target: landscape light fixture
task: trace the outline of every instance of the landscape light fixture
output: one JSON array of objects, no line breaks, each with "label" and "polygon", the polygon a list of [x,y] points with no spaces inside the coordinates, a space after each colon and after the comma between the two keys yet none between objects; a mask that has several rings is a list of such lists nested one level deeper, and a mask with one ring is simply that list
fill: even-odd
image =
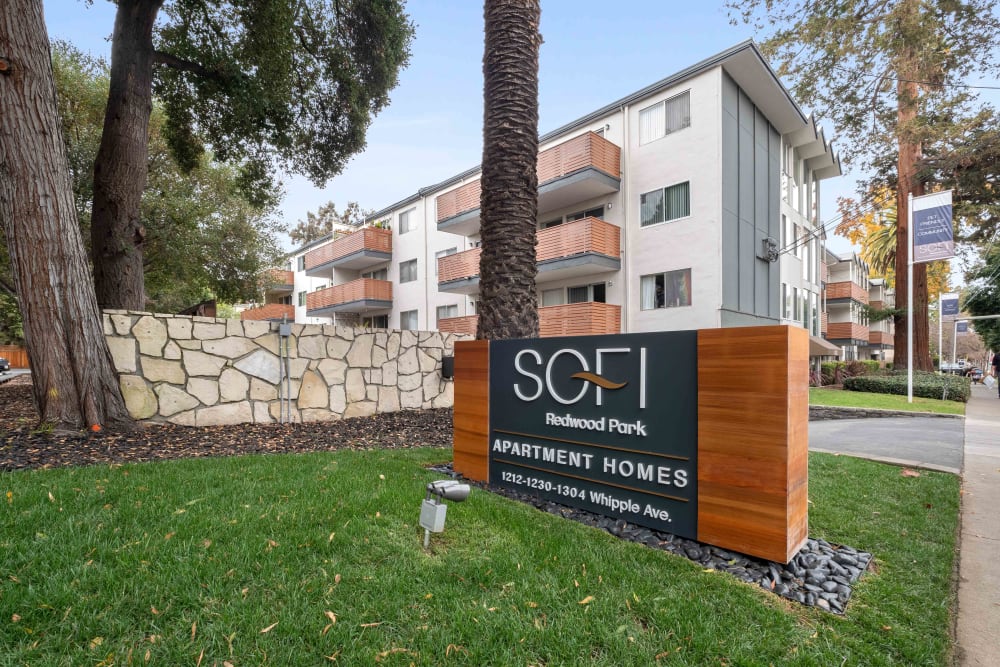
[{"label": "landscape light fixture", "polygon": [[471,489],[468,484],[463,484],[455,480],[438,480],[428,484],[426,488],[426,498],[422,501],[419,525],[425,529],[424,548],[429,547],[430,532],[443,532],[447,510],[447,505],[442,501],[447,500],[458,502],[462,502],[469,496]]}]

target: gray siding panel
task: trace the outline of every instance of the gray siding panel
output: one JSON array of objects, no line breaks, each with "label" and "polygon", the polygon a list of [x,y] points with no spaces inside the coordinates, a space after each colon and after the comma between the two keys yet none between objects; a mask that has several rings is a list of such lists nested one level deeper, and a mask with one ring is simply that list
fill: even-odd
[{"label": "gray siding panel", "polygon": [[738,121],[739,105],[739,90],[735,83],[724,73],[722,79],[722,153],[721,157],[722,165],[722,264],[721,268],[723,308],[737,310],[739,306],[739,273],[738,269],[739,253],[739,176],[738,153],[739,127]]}]

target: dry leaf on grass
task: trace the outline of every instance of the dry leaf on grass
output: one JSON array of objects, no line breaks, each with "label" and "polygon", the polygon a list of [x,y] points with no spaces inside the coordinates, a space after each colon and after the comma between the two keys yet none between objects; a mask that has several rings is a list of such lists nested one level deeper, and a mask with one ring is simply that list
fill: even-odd
[{"label": "dry leaf on grass", "polygon": [[907,468],[903,468],[901,472],[901,476],[906,477],[910,477],[914,478],[922,476],[920,472]]},{"label": "dry leaf on grass", "polygon": [[269,632],[280,623],[276,622],[260,630],[260,634],[264,634]]},{"label": "dry leaf on grass", "polygon": [[590,603],[595,599],[594,596],[590,595],[591,596],[587,596],[583,599],[578,602],[579,605],[586,605]]}]

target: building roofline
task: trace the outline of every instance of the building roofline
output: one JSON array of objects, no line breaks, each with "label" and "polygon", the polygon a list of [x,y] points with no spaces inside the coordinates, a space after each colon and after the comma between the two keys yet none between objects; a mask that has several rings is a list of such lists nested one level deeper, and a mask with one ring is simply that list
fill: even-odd
[{"label": "building roofline", "polygon": [[[797,104],[760,51],[759,47],[753,39],[748,39],[669,76],[600,108],[577,119],[539,136],[540,144],[576,130],[618,109],[655,94],[702,73],[735,61],[739,57],[747,55],[764,69],[772,84],[780,90],[792,113],[803,124],[807,124],[810,119]],[[389,214],[396,209],[418,200],[427,195],[463,181],[479,173],[482,169],[480,164],[437,183],[421,188],[415,193],[368,216],[365,222],[370,222]]]}]

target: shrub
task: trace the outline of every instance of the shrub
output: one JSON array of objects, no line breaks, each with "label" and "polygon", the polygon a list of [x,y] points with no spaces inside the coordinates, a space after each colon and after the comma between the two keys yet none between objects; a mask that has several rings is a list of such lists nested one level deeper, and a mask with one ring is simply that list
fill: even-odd
[{"label": "shrub", "polygon": [[[971,382],[968,378],[925,372],[914,372],[913,385],[913,395],[918,397],[968,402],[971,391]],[[860,376],[844,379],[844,390],[901,395],[907,395],[907,376],[905,372],[898,371],[884,374]]]},{"label": "shrub", "polygon": [[879,362],[875,360],[856,360],[848,362],[841,361],[831,362],[823,362],[821,366],[822,385],[838,384],[842,384],[847,378],[880,372]]}]

